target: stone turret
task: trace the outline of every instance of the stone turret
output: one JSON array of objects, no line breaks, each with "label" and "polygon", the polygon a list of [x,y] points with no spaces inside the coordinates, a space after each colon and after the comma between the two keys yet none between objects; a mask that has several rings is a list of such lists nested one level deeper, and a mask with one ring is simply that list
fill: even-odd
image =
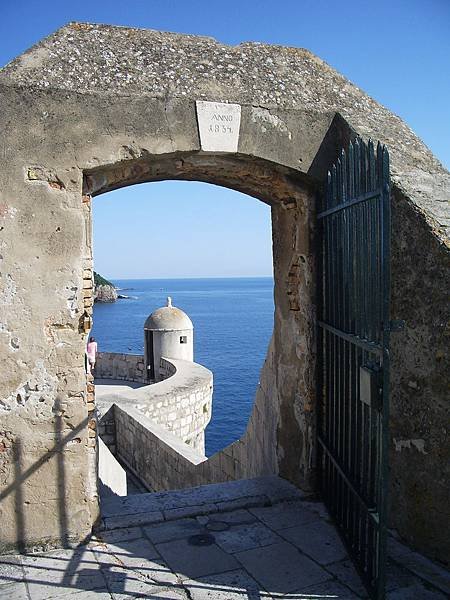
[{"label": "stone turret", "polygon": [[144,332],[145,366],[149,378],[159,382],[163,378],[160,372],[161,357],[193,361],[193,324],[189,317],[180,309],[172,305],[172,299],[167,297],[167,306],[156,309],[148,318],[144,325]]}]

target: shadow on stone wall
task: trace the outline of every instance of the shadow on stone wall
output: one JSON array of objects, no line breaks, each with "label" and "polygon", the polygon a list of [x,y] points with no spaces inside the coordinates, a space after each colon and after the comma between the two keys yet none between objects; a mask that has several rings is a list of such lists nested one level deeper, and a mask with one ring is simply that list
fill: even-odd
[{"label": "shadow on stone wall", "polygon": [[[54,430],[53,435],[54,445],[34,463],[28,467],[23,467],[26,461],[24,440],[18,436],[12,442],[9,451],[12,459],[14,475],[13,482],[0,492],[0,503],[6,502],[13,497],[15,522],[7,524],[15,529],[16,544],[11,546],[0,538],[0,553],[17,550],[22,553],[35,549],[35,541],[31,532],[34,528],[33,521],[41,518],[33,512],[33,504],[30,493],[25,494],[25,484],[47,464],[52,460],[56,460],[56,469],[52,472],[55,476],[53,480],[42,477],[42,487],[46,487],[46,495],[49,488],[54,490],[56,497],[55,507],[57,515],[59,534],[41,538],[38,548],[68,547],[79,541],[79,534],[70,531],[70,503],[66,496],[70,484],[65,463],[67,459],[66,454],[70,443],[81,443],[80,435],[86,428],[89,421],[89,416],[83,420],[66,435],[63,435],[64,427],[63,411],[60,400],[56,398],[54,406]],[[40,491],[34,491],[38,496]]]}]

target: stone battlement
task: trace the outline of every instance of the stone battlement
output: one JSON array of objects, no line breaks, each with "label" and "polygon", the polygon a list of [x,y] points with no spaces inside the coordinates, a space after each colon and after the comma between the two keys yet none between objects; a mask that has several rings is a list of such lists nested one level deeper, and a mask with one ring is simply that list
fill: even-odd
[{"label": "stone battlement", "polygon": [[148,383],[145,373],[144,356],[140,355],[106,352],[98,352],[95,370],[95,377],[98,379],[109,379],[120,380],[144,383]]},{"label": "stone battlement", "polygon": [[[96,367],[96,396],[100,415],[106,415],[112,404],[135,408],[139,413],[165,429],[199,452],[204,453],[204,432],[211,418],[212,406],[213,378],[212,372],[200,365],[189,361],[161,358],[160,369],[163,380],[156,383],[150,382],[138,387],[126,386],[127,382],[144,382],[143,373],[143,356],[108,353],[100,353]],[[125,385],[119,385],[122,380]]]}]

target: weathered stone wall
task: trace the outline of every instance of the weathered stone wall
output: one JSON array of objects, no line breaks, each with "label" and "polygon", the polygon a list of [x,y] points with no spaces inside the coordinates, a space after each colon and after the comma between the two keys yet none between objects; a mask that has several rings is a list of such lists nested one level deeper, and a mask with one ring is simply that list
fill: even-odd
[{"label": "weathered stone wall", "polygon": [[[228,186],[272,205],[275,294],[275,326],[247,434],[229,449],[228,460],[236,466],[236,477],[278,473],[307,488],[314,485],[315,360],[314,293],[315,254],[314,237],[315,195],[341,145],[358,134],[386,143],[390,151],[394,198],[401,220],[394,218],[393,238],[400,244],[393,257],[393,318],[407,318],[407,331],[393,336],[392,435],[392,522],[402,534],[437,558],[448,559],[445,487],[450,454],[442,416],[448,409],[448,375],[441,345],[450,318],[442,290],[448,286],[448,248],[450,175],[404,123],[306,50],[247,44],[229,48],[207,38],[71,23],[0,71],[2,169],[0,173],[1,285],[0,352],[3,376],[0,382],[1,414],[5,453],[0,471],[0,548],[49,540],[62,542],[86,536],[96,516],[97,502],[91,473],[95,462],[95,431],[88,410],[88,392],[84,370],[84,356],[92,299],[90,197],[124,185],[164,179],[193,179]],[[198,99],[241,104],[241,121],[237,153],[209,154],[200,149],[195,104]]]},{"label": "weathered stone wall", "polygon": [[146,377],[144,359],[143,355],[137,355],[120,353],[102,352],[98,352],[95,368],[95,378],[100,379],[125,380],[142,383],[148,383]]},{"label": "weathered stone wall", "polygon": [[[189,447],[181,440],[161,426],[156,424],[131,406],[113,405],[116,422],[117,440],[117,456],[148,488],[155,491],[173,489],[179,489],[202,483],[208,483],[213,481],[202,474],[196,472],[195,466],[206,460],[206,456],[200,452]],[[222,472],[216,481],[224,481]]]},{"label": "weathered stone wall", "polygon": [[442,534],[442,528],[447,529],[450,522],[450,504],[448,500],[450,485],[450,440],[448,436],[450,387],[450,314],[449,293],[450,253],[444,251],[437,239],[430,238],[429,230],[418,211],[411,211],[401,193],[396,191],[393,196],[392,277],[392,317],[406,320],[406,329],[391,335],[391,501],[391,521],[408,543],[433,557],[450,562],[450,536]]},{"label": "weathered stone wall", "polygon": [[115,455],[117,447],[116,438],[116,426],[114,410],[114,403],[108,409],[99,414],[98,422],[97,427],[98,435],[109,449],[112,454]]},{"label": "weathered stone wall", "polygon": [[[155,423],[159,424],[182,440],[186,444],[204,454],[204,432],[211,418],[212,410],[213,376],[209,370],[198,364],[188,361],[161,358],[161,370],[164,380],[127,391],[119,390],[112,385],[110,391],[104,391],[99,399],[99,408],[101,415],[105,414],[113,403],[126,406],[132,406]],[[133,362],[123,362],[128,368]],[[121,364],[120,354],[116,364]],[[134,363],[140,365],[140,360]]]}]

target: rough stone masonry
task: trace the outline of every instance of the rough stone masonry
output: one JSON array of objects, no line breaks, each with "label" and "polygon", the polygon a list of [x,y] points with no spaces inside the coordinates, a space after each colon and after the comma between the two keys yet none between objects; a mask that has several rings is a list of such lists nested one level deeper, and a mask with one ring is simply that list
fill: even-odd
[{"label": "rough stone masonry", "polygon": [[[268,203],[272,210],[275,310],[274,329],[246,435],[223,452],[235,463],[236,478],[276,473],[307,489],[314,488],[315,412],[315,200],[329,166],[342,146],[357,135],[386,143],[390,151],[393,188],[392,319],[406,319],[406,329],[392,337],[391,468],[391,524],[412,545],[445,562],[450,556],[448,488],[450,457],[447,433],[450,323],[448,301],[450,208],[450,175],[404,123],[307,50],[249,43],[229,47],[208,38],[71,22],[0,70],[1,125],[0,248],[0,351],[2,370],[0,381],[0,550],[76,542],[88,535],[98,515],[92,387],[84,373],[84,348],[91,323],[92,283],[91,201],[94,196],[121,186],[164,179],[194,179],[231,187]],[[201,150],[195,101],[231,103],[241,107],[237,151],[225,152]]]}]

